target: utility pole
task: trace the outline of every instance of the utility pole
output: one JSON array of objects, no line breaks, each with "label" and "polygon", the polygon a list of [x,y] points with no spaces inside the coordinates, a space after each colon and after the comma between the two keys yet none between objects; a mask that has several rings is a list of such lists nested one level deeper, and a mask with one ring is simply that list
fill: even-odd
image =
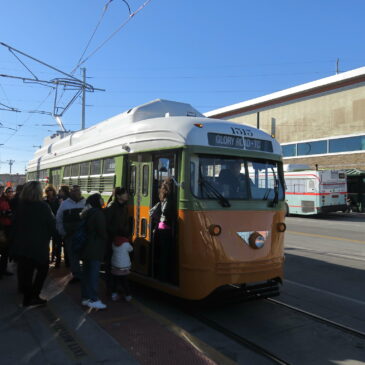
[{"label": "utility pole", "polygon": [[12,165],[14,164],[15,160],[9,160],[7,161],[9,165],[10,174],[11,176],[12,170]]},{"label": "utility pole", "polygon": [[339,62],[340,62],[339,58],[337,58],[336,63],[336,74],[339,74],[340,73],[339,68]]},{"label": "utility pole", "polygon": [[83,81],[82,88],[82,111],[81,128],[82,130],[85,129],[85,108],[86,90],[86,86],[85,88],[86,82],[86,68],[81,68],[82,72]]}]

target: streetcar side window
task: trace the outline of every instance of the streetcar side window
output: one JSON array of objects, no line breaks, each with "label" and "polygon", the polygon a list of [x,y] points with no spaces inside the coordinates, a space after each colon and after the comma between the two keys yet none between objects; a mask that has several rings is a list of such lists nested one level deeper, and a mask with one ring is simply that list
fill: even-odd
[{"label": "streetcar side window", "polygon": [[88,176],[89,174],[89,169],[90,163],[88,162],[84,162],[80,164],[80,176]]},{"label": "streetcar side window", "polygon": [[100,175],[101,173],[101,160],[94,160],[92,161],[91,162],[91,168],[90,175]]},{"label": "streetcar side window", "polygon": [[143,176],[142,181],[142,194],[145,196],[149,195],[148,194],[149,175],[149,167],[148,165],[144,165],[143,168],[143,173],[142,171]]},{"label": "streetcar side window", "polygon": [[129,185],[129,191],[131,195],[135,195],[136,191],[136,167],[135,165],[131,165],[130,167],[130,171],[129,178],[130,176]]},{"label": "streetcar side window", "polygon": [[115,159],[113,158],[107,158],[103,160],[103,174],[110,174],[115,172]]},{"label": "streetcar side window", "polygon": [[63,176],[66,177],[70,177],[71,175],[71,166],[69,165],[64,168],[64,172]]},{"label": "streetcar side window", "polygon": [[74,164],[72,165],[71,166],[71,176],[74,177],[78,177],[79,175],[79,164]]}]

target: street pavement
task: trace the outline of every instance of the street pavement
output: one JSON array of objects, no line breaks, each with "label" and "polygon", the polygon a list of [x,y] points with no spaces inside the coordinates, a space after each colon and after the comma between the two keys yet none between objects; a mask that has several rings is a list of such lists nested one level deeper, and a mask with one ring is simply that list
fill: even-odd
[{"label": "street pavement", "polygon": [[25,308],[20,305],[21,297],[17,292],[16,275],[0,279],[0,365],[37,364],[47,365],[85,364],[91,365],[96,364],[123,364],[127,365],[138,364],[119,343],[91,319],[87,315],[78,304],[73,301],[68,295],[63,293],[63,288],[67,283],[67,278],[59,282],[48,280],[45,291],[47,297],[52,299],[46,306]]}]

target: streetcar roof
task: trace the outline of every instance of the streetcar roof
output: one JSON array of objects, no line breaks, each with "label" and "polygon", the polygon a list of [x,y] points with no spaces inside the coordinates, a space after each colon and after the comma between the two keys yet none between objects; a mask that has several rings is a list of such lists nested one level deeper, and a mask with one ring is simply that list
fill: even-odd
[{"label": "streetcar roof", "polygon": [[[222,120],[207,118],[188,104],[159,99],[134,108],[83,130],[63,134],[46,138],[42,147],[35,152],[34,159],[29,162],[27,171],[32,171],[122,154],[132,153],[149,150],[158,150],[164,148],[175,148],[188,145],[205,146],[212,146],[212,142],[208,140],[208,133],[220,136],[235,138],[252,139],[262,141],[269,141],[272,145],[272,154],[281,155],[281,148],[278,142],[268,134],[251,126],[244,125]],[[218,153],[221,146],[214,145]],[[238,148],[232,148],[233,152]]]}]

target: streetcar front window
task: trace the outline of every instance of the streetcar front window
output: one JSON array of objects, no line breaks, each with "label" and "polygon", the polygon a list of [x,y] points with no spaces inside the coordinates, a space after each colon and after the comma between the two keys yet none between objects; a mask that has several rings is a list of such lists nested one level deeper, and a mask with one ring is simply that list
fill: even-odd
[{"label": "streetcar front window", "polygon": [[217,157],[199,155],[191,157],[191,167],[190,171],[191,185],[191,190],[196,197],[203,199],[213,199],[216,194],[212,194],[212,191],[221,194],[225,199],[258,200],[284,200],[284,194],[283,181],[281,164],[274,161],[260,160],[244,158],[237,158],[221,156]]}]

